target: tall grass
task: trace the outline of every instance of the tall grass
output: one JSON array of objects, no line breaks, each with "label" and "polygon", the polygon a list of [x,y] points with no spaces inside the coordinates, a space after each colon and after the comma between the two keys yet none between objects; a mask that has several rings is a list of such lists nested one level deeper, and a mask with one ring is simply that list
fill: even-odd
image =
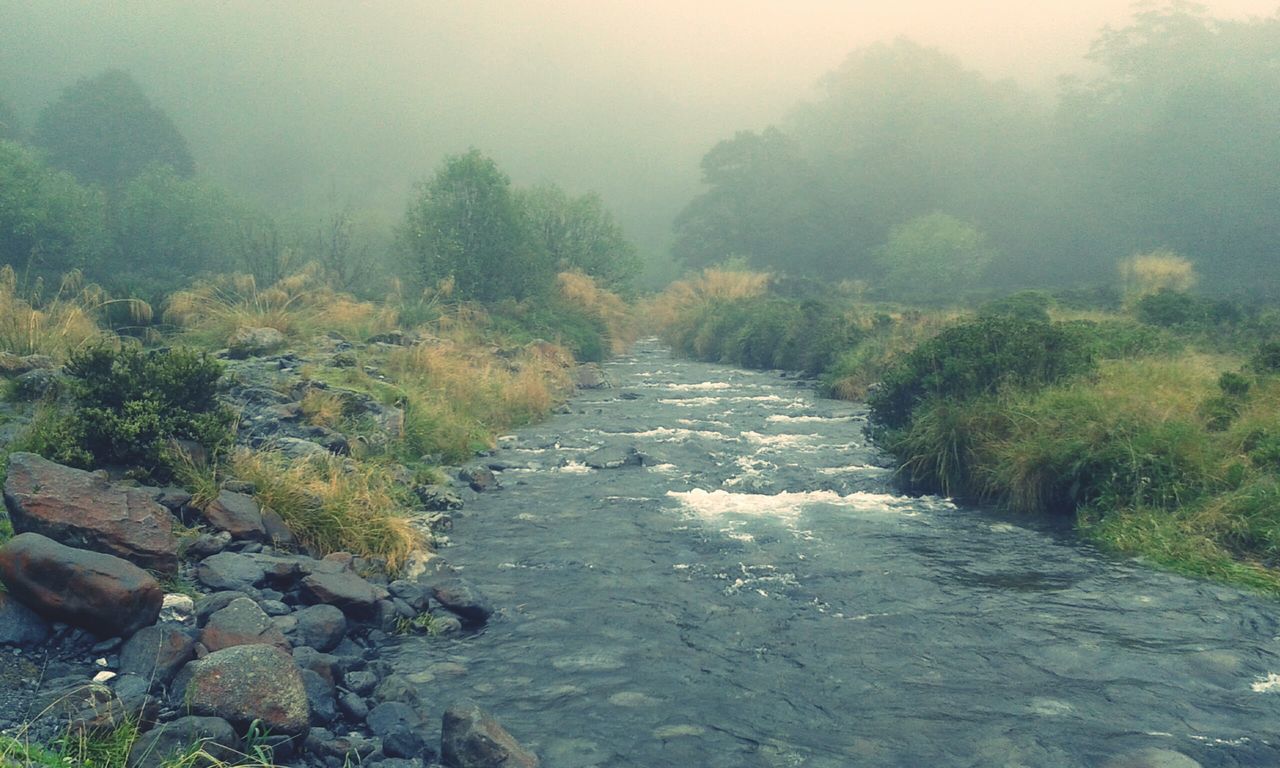
[{"label": "tall grass", "polygon": [[672,283],[661,293],[643,304],[641,315],[645,320],[645,331],[664,334],[684,320],[688,314],[699,306],[715,301],[732,301],[757,297],[764,294],[773,277],[767,273],[716,268],[708,268],[697,275]]},{"label": "tall grass", "polygon": [[617,354],[624,352],[635,340],[638,334],[638,326],[631,309],[620,296],[599,286],[591,276],[576,272],[561,272],[557,277],[557,289],[561,300],[598,320],[606,328],[611,352]]},{"label": "tall grass", "polygon": [[114,334],[103,328],[100,322],[105,311],[114,306],[121,306],[138,323],[150,322],[152,309],[145,302],[135,299],[113,300],[99,285],[85,282],[79,270],[66,274],[52,296],[44,297],[44,286],[38,279],[28,292],[21,289],[16,273],[9,264],[0,269],[0,351],[21,355],[40,354],[64,361],[73,351],[98,344],[114,344],[117,340]]}]

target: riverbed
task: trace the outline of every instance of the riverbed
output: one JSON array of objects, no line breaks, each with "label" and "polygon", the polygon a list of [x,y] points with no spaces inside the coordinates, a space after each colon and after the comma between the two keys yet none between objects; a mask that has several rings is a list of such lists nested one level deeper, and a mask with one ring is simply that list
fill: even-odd
[{"label": "riverbed", "polygon": [[957,507],[943,498],[908,498],[895,492],[884,458],[867,442],[863,406],[818,398],[808,384],[772,372],[751,372],[677,359],[654,340],[605,365],[613,388],[579,393],[567,413],[504,438],[491,458],[504,488],[478,495],[456,519],[451,544],[441,552],[500,609],[483,631],[453,638],[409,637],[394,651],[393,665],[418,683],[425,700],[436,710],[465,695],[491,711],[550,768],[694,766],[835,768],[845,766],[1089,766],[1145,748],[1179,752],[1207,766],[1280,766],[1280,629],[1275,602],[1223,586],[1189,580],[1097,552],[1059,525]]}]

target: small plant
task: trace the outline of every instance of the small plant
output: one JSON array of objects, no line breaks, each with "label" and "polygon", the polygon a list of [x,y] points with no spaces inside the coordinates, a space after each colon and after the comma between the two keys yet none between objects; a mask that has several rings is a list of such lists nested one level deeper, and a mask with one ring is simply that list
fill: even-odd
[{"label": "small plant", "polygon": [[433,637],[441,635],[445,631],[446,623],[438,617],[428,612],[422,612],[411,618],[400,617],[396,620],[395,629],[396,633],[402,635],[414,633],[423,633]]}]

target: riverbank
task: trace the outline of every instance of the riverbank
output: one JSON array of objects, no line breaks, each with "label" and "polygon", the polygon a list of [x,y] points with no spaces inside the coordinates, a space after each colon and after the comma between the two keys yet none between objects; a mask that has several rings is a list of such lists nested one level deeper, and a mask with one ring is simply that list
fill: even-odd
[{"label": "riverbank", "polygon": [[763,281],[709,272],[659,298],[664,337],[685,354],[754,367],[804,367],[834,396],[859,399],[871,391],[872,435],[897,461],[902,486],[1022,513],[1061,515],[1074,519],[1082,536],[1105,547],[1181,573],[1220,579],[1280,596],[1277,545],[1280,541],[1280,466],[1273,457],[1280,400],[1272,316],[1174,294],[1154,294],[1128,313],[1072,310],[1042,295],[1022,294],[970,312],[929,312],[840,301],[804,301],[768,295]]}]

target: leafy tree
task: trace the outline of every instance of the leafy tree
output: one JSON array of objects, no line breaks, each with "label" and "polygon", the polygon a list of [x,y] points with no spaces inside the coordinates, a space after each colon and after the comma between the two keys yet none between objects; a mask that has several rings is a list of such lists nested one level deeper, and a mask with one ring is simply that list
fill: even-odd
[{"label": "leafy tree", "polygon": [[593,193],[572,198],[556,185],[544,185],[520,192],[519,199],[535,246],[545,252],[559,270],[576,270],[589,275],[608,288],[626,291],[641,268],[641,262],[637,251],[597,194]]},{"label": "leafy tree", "polygon": [[420,185],[408,209],[399,234],[403,252],[418,277],[425,285],[452,278],[456,296],[466,300],[495,301],[545,295],[551,290],[555,267],[546,251],[536,248],[508,179],[492,159],[473,149],[469,153],[448,157],[432,179]]},{"label": "leafy tree", "polygon": [[116,187],[155,164],[169,165],[179,176],[188,177],[194,173],[194,164],[185,140],[169,118],[152,104],[132,78],[121,70],[109,70],[92,78],[84,79],[69,87],[39,115],[33,135],[34,142],[46,150],[51,164],[69,171],[82,181]]},{"label": "leafy tree", "polygon": [[22,135],[21,126],[16,114],[10,105],[2,99],[0,99],[0,140],[15,141],[19,140]]},{"label": "leafy tree", "polygon": [[98,266],[98,259],[104,238],[103,199],[99,192],[80,186],[71,175],[45,168],[32,151],[11,142],[0,141],[0,261],[13,266],[18,273],[56,277],[72,269]]},{"label": "leafy tree", "polygon": [[955,291],[974,285],[992,260],[994,253],[985,236],[973,225],[942,212],[916,218],[892,230],[887,243],[877,251],[876,258],[884,274],[884,285],[894,296],[922,299],[942,299],[955,295]]}]

